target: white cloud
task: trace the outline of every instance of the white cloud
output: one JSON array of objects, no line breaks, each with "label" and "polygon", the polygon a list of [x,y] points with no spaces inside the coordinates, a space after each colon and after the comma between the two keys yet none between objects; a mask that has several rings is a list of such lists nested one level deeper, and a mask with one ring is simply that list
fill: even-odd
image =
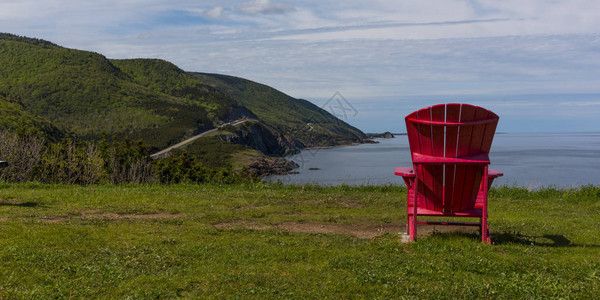
[{"label": "white cloud", "polygon": [[224,11],[223,7],[219,6],[218,6],[211,9],[205,10],[203,13],[204,16],[209,19],[218,19],[222,16]]},{"label": "white cloud", "polygon": [[[346,0],[342,2],[314,1],[293,2],[285,0],[222,0],[218,2],[203,0],[113,0],[102,1],[81,0],[0,0],[0,31],[47,39],[64,46],[99,52],[113,58],[154,57],[166,59],[189,71],[221,73],[244,77],[276,87],[296,97],[326,100],[337,90],[354,103],[382,99],[391,107],[397,105],[399,99],[461,99],[466,95],[490,95],[552,93],[600,93],[600,0],[545,1],[541,0],[458,0],[370,1]],[[574,98],[572,108],[589,111],[598,108],[596,99]],[[525,98],[497,106],[503,109],[517,102],[521,109],[545,101]]]},{"label": "white cloud", "polygon": [[246,14],[280,14],[288,12],[294,10],[294,6],[293,5],[278,3],[271,2],[270,0],[252,0],[252,1],[244,3],[239,7],[239,11]]}]

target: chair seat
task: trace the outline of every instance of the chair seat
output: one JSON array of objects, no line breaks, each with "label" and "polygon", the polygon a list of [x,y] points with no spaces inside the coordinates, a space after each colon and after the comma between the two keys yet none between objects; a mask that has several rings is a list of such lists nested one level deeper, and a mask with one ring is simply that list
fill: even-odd
[{"label": "chair seat", "polygon": [[427,155],[416,153],[412,153],[412,159],[414,164],[419,164],[442,165],[446,164],[465,165],[477,165],[490,164],[490,162],[488,154],[484,153],[476,155],[459,157],[443,157]]},{"label": "chair seat", "polygon": [[[414,178],[416,175],[411,167],[396,167],[395,170],[394,174],[397,176],[401,176],[409,178]],[[493,169],[489,169],[488,172],[488,178],[493,178],[502,177],[503,173],[497,170]]]},{"label": "chair seat", "polygon": [[[482,215],[482,209],[478,208],[468,210],[460,212],[442,212],[431,210],[425,208],[417,207],[417,215],[422,216],[439,216],[444,217],[442,216],[455,217],[471,217],[480,218]],[[409,215],[413,215],[413,206],[409,204],[407,212]]]}]

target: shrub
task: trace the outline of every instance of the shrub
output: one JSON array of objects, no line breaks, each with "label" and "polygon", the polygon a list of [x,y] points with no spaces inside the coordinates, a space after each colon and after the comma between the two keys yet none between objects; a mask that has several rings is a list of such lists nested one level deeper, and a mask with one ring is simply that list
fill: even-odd
[{"label": "shrub", "polygon": [[150,159],[150,148],[141,141],[132,142],[127,139],[120,141],[109,141],[104,137],[98,143],[90,142],[77,142],[70,139],[64,139],[57,143],[49,143],[40,138],[32,137],[20,137],[14,134],[0,133],[0,159],[8,161],[10,165],[0,171],[0,179],[9,182],[17,182],[38,181],[48,183],[84,184],[107,183],[119,184],[128,183],[179,183],[183,182],[200,183],[210,182],[225,184],[259,180],[246,172],[235,172],[229,167],[210,167],[203,164],[197,157],[185,152],[180,152],[167,158]]}]

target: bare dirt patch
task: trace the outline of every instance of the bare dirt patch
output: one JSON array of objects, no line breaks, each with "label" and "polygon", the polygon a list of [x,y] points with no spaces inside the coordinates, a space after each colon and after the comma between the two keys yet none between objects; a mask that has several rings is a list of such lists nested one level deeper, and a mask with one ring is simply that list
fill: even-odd
[{"label": "bare dirt patch", "polygon": [[[234,221],[230,222],[218,223],[212,225],[216,228],[228,229],[241,228],[256,230],[263,230],[274,229],[292,232],[332,234],[346,234],[365,239],[373,238],[388,233],[397,234],[406,232],[406,225],[390,224],[343,224],[321,223],[309,223],[287,222],[273,225],[259,224],[246,221]],[[472,232],[475,228],[467,228],[459,226],[419,226],[417,231],[419,236],[427,236],[434,232]]]},{"label": "bare dirt patch", "polygon": [[330,234],[328,233],[337,234],[349,234],[361,238],[373,238],[386,233],[396,233],[405,231],[405,226],[401,225],[389,225],[391,224],[377,225],[339,224],[320,223],[285,223],[275,226],[279,229],[294,232],[317,233]]},{"label": "bare dirt patch", "polygon": [[87,211],[79,215],[59,216],[47,218],[42,219],[42,221],[50,223],[57,223],[64,222],[75,219],[108,219],[112,220],[135,219],[143,220],[164,219],[171,219],[182,218],[186,215],[180,213],[176,214],[168,213],[146,214],[128,214],[106,213],[100,213],[96,211]]},{"label": "bare dirt patch", "polygon": [[57,216],[59,217],[42,218],[41,220],[42,222],[51,223],[57,223],[66,222],[71,219],[72,219],[72,217],[64,216]]},{"label": "bare dirt patch", "polygon": [[144,214],[127,214],[105,213],[100,214],[96,213],[97,214],[81,214],[81,218],[87,218],[118,219],[171,219],[182,218],[186,215],[180,213],[176,214],[168,213]]},{"label": "bare dirt patch", "polygon": [[264,230],[273,229],[274,227],[269,225],[259,224],[248,222],[238,221],[234,221],[236,222],[229,222],[219,223],[213,224],[213,227],[221,229],[230,229],[241,228],[255,230]]},{"label": "bare dirt patch", "polygon": [[359,203],[361,202],[357,200],[343,199],[339,199],[334,197],[330,197],[327,199],[322,200],[308,199],[296,199],[296,202],[303,203],[316,204],[337,205],[341,207],[357,209],[364,208],[364,203]]}]

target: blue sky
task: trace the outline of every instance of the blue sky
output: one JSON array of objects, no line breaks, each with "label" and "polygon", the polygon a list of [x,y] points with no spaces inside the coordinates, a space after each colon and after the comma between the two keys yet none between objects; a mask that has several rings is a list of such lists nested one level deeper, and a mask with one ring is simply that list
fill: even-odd
[{"label": "blue sky", "polygon": [[501,116],[500,131],[600,131],[600,0],[536,1],[508,0],[332,1],[243,0],[239,1],[113,0],[102,1],[74,0],[0,0],[0,31],[46,39],[67,47],[95,51],[112,58],[152,57],[166,59],[189,71],[213,72],[239,76],[270,85],[291,95],[321,105],[338,91],[358,112],[346,117],[346,121],[367,132],[386,131],[404,131],[403,117],[414,110],[432,104],[447,102],[467,102],[491,109]]}]

